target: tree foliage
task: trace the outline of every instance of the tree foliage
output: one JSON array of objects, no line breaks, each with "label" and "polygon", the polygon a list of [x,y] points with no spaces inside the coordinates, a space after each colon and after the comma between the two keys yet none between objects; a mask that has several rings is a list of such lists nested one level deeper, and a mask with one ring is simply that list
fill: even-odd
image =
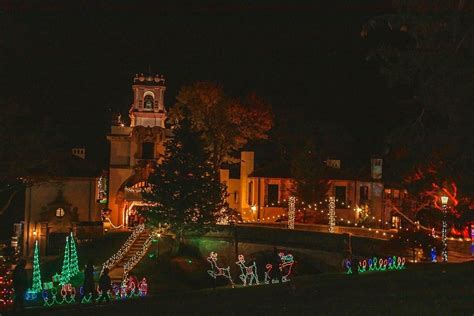
[{"label": "tree foliage", "polygon": [[325,173],[326,166],[323,162],[323,160],[318,154],[312,141],[308,141],[306,145],[301,149],[299,153],[294,156],[292,160],[291,167],[292,174],[294,181],[293,192],[300,200],[306,203],[315,203],[325,200],[330,186]]},{"label": "tree foliage", "polygon": [[273,122],[273,117],[270,106],[261,98],[254,94],[250,94],[243,98],[234,98],[225,94],[222,86],[213,82],[201,81],[182,87],[179,92],[176,103],[170,111],[170,116],[176,120],[182,119],[187,110],[190,114],[189,119],[194,130],[201,132],[205,145],[211,154],[214,165],[218,168],[222,162],[232,160],[232,153],[242,148],[249,140],[266,139]]},{"label": "tree foliage", "polygon": [[412,111],[407,111],[405,124],[394,130],[388,139],[390,150],[385,162],[386,170],[392,170],[392,174],[386,174],[392,179],[403,183],[415,200],[416,209],[423,209],[429,206],[440,209],[439,196],[448,194],[453,211],[461,203],[469,203],[474,191],[474,173],[472,167],[474,163],[474,126],[472,122],[474,111],[472,104],[474,97],[474,16],[463,0],[457,1],[394,1],[397,13],[371,18],[363,27],[361,35],[366,38],[376,37],[377,33],[386,35],[371,52],[367,58],[376,58],[380,63],[382,73],[394,88],[404,92],[405,100],[400,100],[410,105]]},{"label": "tree foliage", "polygon": [[163,160],[149,177],[148,181],[151,188],[151,192],[143,192],[145,200],[154,205],[142,213],[153,226],[163,225],[168,226],[170,231],[180,236],[186,231],[204,232],[210,229],[211,225],[215,224],[222,215],[222,209],[227,207],[225,200],[226,194],[226,186],[220,183],[219,175],[210,158],[210,154],[205,148],[200,133],[192,130],[190,121],[184,117],[173,131],[175,136],[167,142]]}]

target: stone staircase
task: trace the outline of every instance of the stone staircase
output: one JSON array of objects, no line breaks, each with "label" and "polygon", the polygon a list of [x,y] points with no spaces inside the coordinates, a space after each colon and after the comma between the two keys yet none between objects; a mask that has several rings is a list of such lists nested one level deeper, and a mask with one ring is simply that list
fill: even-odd
[{"label": "stone staircase", "polygon": [[137,237],[135,241],[129,249],[128,251],[118,263],[113,267],[109,273],[110,279],[111,277],[112,282],[120,283],[122,281],[124,270],[124,265],[133,257],[135,253],[141,249],[146,241],[150,235],[149,231],[145,230]]}]

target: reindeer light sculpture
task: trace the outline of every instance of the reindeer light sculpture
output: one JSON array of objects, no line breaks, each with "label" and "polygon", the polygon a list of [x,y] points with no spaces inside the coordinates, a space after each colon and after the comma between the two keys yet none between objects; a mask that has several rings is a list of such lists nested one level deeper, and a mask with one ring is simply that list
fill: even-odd
[{"label": "reindeer light sculpture", "polygon": [[[239,276],[242,281],[244,286],[248,285],[246,284],[252,285],[254,281],[258,286],[259,282],[257,273],[257,269],[255,261],[254,261],[252,265],[247,266],[245,263],[245,259],[243,255],[242,254],[238,256],[238,260],[236,263],[240,268],[241,269],[241,273]],[[247,284],[247,280],[249,281]]]},{"label": "reindeer light sculpture", "polygon": [[226,268],[218,267],[217,264],[217,253],[215,252],[211,252],[207,260],[211,265],[211,270],[207,271],[210,276],[215,280],[218,277],[224,277],[228,279],[234,288],[234,284],[230,273],[230,265]]}]

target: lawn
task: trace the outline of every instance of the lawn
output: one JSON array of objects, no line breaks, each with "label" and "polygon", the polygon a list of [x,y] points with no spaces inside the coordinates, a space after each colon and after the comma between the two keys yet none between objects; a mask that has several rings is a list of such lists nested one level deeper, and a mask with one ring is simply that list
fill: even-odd
[{"label": "lawn", "polygon": [[[143,277],[147,278],[151,294],[158,295],[164,292],[188,290],[194,290],[212,287],[213,283],[207,272],[210,268],[210,264],[195,248],[188,246],[182,247],[178,253],[171,251],[173,241],[169,238],[162,238],[156,243],[152,244],[147,254],[136,267],[132,270],[131,275],[135,275],[139,280]],[[264,267],[272,255],[271,251],[261,251],[252,254],[254,255],[249,259],[248,265],[255,259],[258,269],[259,279],[263,281],[265,272]],[[302,254],[298,259],[294,267],[293,272],[299,275],[315,274],[319,272],[308,261]],[[231,272],[234,282],[240,283],[239,277],[240,271],[238,267],[231,260]],[[216,280],[217,286],[229,284],[227,280]]]},{"label": "lawn", "polygon": [[[48,315],[100,314],[105,315],[130,315],[134,313],[138,315],[175,314],[207,314],[218,315],[259,314],[332,315],[365,315],[369,314],[418,315],[474,315],[474,262],[460,264],[425,264],[409,265],[406,270],[368,273],[360,275],[346,275],[342,273],[330,273],[295,277],[292,281],[284,284],[266,285],[247,287],[207,289],[163,292],[155,296],[143,299],[104,306],[89,306],[81,308],[67,306],[47,311]],[[28,311],[28,315],[36,315],[47,310],[32,309]]]}]

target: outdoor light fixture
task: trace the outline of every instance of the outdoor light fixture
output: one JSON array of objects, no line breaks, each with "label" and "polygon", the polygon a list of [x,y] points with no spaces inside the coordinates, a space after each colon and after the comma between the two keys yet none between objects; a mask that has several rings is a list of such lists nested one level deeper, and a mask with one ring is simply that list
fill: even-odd
[{"label": "outdoor light fixture", "polygon": [[443,205],[447,205],[449,198],[446,196],[441,196],[441,201]]},{"label": "outdoor light fixture", "polygon": [[257,211],[257,206],[256,205],[252,205],[251,208],[252,211],[255,212]]},{"label": "outdoor light fixture", "polygon": [[33,236],[36,240],[37,236],[37,231],[35,230],[33,230]]}]

